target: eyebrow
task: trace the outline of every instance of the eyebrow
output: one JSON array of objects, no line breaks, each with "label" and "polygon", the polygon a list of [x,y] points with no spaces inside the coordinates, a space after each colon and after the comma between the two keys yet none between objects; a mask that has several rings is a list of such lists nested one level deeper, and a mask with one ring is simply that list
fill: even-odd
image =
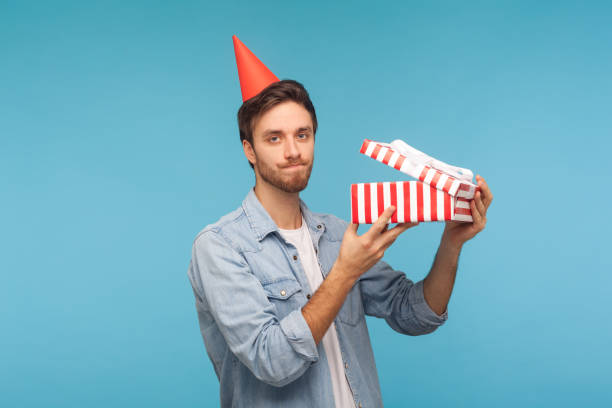
[{"label": "eyebrow", "polygon": [[[280,130],[274,129],[267,129],[263,134],[264,138],[265,137],[272,134],[280,134],[284,133]],[[312,132],[312,130],[310,126],[302,126],[297,129],[297,132],[301,132],[308,131]]]}]

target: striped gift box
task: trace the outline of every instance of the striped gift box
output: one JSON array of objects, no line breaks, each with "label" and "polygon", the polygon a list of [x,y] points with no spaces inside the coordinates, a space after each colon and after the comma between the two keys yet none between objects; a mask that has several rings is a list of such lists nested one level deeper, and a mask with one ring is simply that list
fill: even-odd
[{"label": "striped gift box", "polygon": [[479,188],[475,185],[458,179],[439,170],[419,162],[400,153],[390,145],[365,139],[359,152],[413,177],[440,190],[444,191],[455,197],[459,197],[468,199],[472,199]]},{"label": "striped gift box", "polygon": [[360,183],[351,185],[351,223],[370,224],[376,221],[385,209],[392,204],[397,209],[391,218],[390,223],[408,222],[439,221],[455,220],[472,222],[469,200],[461,197],[454,197],[443,191],[419,181],[400,181],[394,182]]}]

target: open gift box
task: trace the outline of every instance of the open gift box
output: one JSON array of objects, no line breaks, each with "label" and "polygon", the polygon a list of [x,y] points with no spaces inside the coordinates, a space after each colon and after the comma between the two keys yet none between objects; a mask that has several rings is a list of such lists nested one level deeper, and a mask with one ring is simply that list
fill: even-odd
[{"label": "open gift box", "polygon": [[360,183],[351,185],[351,223],[370,224],[376,221],[385,209],[392,204],[397,209],[390,219],[391,223],[434,221],[445,221],[450,220],[472,222],[471,212],[469,202],[480,188],[472,183],[473,173],[468,169],[452,166],[428,156],[400,140],[396,140],[388,144],[365,139],[359,152],[415,178],[420,181],[411,181]]}]

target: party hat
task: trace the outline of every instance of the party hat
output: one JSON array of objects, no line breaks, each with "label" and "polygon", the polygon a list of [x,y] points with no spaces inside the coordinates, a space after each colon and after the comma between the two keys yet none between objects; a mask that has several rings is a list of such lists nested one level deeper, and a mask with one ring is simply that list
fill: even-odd
[{"label": "party hat", "polygon": [[239,78],[241,89],[243,102],[255,96],[270,84],[279,80],[235,35],[232,36],[233,41]]}]

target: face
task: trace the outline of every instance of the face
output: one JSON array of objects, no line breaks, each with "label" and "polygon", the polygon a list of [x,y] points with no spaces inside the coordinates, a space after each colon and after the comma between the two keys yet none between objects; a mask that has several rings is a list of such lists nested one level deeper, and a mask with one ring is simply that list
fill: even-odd
[{"label": "face", "polygon": [[246,156],[253,164],[258,180],[288,193],[298,193],[306,188],[312,169],[314,157],[314,137],[312,120],[307,110],[301,105],[292,101],[287,101],[274,107],[261,116],[255,125],[253,133],[253,147],[246,140],[243,144]]}]

